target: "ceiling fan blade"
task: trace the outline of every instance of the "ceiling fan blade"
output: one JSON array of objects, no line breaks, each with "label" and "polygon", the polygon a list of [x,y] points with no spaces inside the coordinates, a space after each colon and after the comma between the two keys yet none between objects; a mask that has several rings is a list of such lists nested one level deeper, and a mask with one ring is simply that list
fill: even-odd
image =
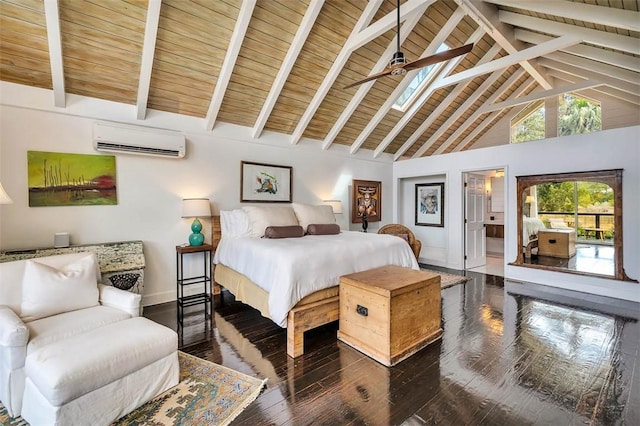
[{"label": "ceiling fan blade", "polygon": [[433,64],[451,59],[465,54],[471,51],[474,45],[472,43],[463,46],[445,51],[426,57],[417,60],[404,65],[404,69],[408,71],[425,67]]},{"label": "ceiling fan blade", "polygon": [[370,75],[363,79],[350,84],[346,86],[344,86],[344,89],[350,88],[375,79],[391,74],[393,68],[386,68],[386,69],[379,73],[374,74]]}]

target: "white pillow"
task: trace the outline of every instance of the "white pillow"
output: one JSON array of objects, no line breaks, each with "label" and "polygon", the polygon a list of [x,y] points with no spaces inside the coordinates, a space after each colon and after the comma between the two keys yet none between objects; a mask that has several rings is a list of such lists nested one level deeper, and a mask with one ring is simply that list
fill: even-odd
[{"label": "white pillow", "polygon": [[251,230],[250,227],[249,219],[246,212],[242,208],[229,211],[220,211],[220,220],[222,236],[226,238],[232,238],[245,237],[249,235]]},{"label": "white pillow", "polygon": [[249,236],[254,237],[262,237],[265,233],[265,229],[269,226],[297,226],[298,222],[295,214],[291,206],[281,207],[246,206],[242,208],[248,216],[251,230]]},{"label": "white pillow", "polygon": [[80,259],[64,266],[59,269],[31,260],[26,262],[22,285],[23,289],[21,311],[21,318],[25,322],[66,312],[90,307],[98,305],[98,299],[99,295],[96,276],[97,262],[96,255],[92,253]]},{"label": "white pillow", "polygon": [[306,233],[308,225],[313,224],[332,224],[336,223],[332,207],[329,205],[312,205],[293,203],[292,206],[298,221]]}]

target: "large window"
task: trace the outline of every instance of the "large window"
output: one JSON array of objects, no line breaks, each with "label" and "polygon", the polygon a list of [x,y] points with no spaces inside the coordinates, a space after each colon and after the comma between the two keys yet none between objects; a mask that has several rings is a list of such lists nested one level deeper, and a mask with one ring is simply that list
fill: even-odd
[{"label": "large window", "polygon": [[588,133],[602,130],[602,118],[600,102],[582,97],[580,97],[572,93],[565,93],[559,97],[558,120],[558,136]]},{"label": "large window", "polygon": [[[558,120],[558,136],[563,136],[593,132],[602,130],[602,120],[601,105],[598,101],[579,96],[573,93],[566,93],[559,96],[557,116]],[[545,111],[544,100],[538,100],[529,104],[518,113],[511,121],[511,132],[510,139],[511,143],[516,143],[545,139]]]},{"label": "large window", "polygon": [[517,143],[543,139],[545,138],[545,115],[544,100],[539,100],[541,101],[532,102],[519,113],[511,120],[511,143]]}]

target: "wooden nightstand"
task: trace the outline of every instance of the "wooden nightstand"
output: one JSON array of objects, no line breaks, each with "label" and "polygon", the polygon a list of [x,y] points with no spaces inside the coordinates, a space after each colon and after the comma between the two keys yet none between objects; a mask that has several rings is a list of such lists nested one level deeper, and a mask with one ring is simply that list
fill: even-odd
[{"label": "wooden nightstand", "polygon": [[[210,319],[212,312],[212,297],[211,293],[212,287],[212,268],[211,257],[213,249],[212,245],[208,244],[198,246],[176,246],[176,267],[177,275],[176,279],[177,287],[177,316],[178,324],[182,326],[184,313],[184,308],[204,303],[205,305],[205,318]],[[203,259],[203,274],[198,276],[184,277],[184,256],[190,254],[195,254],[202,253]],[[184,296],[184,287],[192,285],[203,285],[202,292]]]}]

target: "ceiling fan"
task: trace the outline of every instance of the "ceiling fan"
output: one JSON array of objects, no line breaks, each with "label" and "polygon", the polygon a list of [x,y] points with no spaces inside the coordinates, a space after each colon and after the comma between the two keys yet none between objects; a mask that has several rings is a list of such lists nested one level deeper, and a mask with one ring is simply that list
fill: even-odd
[{"label": "ceiling fan", "polygon": [[404,75],[408,71],[425,67],[437,63],[448,60],[467,53],[471,51],[473,47],[473,43],[431,55],[408,63],[403,53],[400,49],[400,0],[397,0],[397,50],[393,55],[389,65],[382,71],[350,84],[344,87],[344,89],[350,88],[375,79],[388,75]]}]

